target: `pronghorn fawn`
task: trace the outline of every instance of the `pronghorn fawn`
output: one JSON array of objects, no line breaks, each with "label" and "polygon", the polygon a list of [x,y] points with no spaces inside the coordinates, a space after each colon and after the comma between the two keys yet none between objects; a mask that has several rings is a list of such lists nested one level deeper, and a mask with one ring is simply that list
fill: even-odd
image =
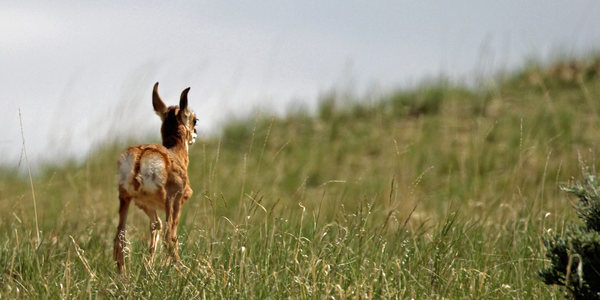
[{"label": "pronghorn fawn", "polygon": [[150,144],[132,146],[123,152],[118,161],[118,171],[119,199],[120,203],[118,228],[114,241],[114,257],[118,270],[122,274],[125,270],[125,259],[124,254],[127,212],[132,201],[137,206],[145,212],[150,219],[149,263],[152,263],[162,227],[157,211],[162,209],[166,213],[166,230],[164,242],[174,263],[179,263],[177,239],[177,230],[181,206],[192,194],[187,171],[189,159],[188,154],[189,145],[195,142],[196,134],[195,125],[197,120],[195,115],[188,106],[188,88],[184,90],[181,95],[179,106],[166,106],[159,95],[157,82],[154,86],[152,100],[154,110],[162,121],[161,131],[162,145]]}]

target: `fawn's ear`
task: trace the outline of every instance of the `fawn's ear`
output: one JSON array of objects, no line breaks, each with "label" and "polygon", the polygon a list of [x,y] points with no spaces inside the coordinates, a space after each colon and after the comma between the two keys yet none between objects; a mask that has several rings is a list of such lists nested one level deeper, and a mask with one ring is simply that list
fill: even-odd
[{"label": "fawn's ear", "polygon": [[180,114],[182,114],[182,118],[186,123],[187,121],[191,114],[191,110],[188,107],[188,98],[187,96],[190,89],[190,86],[182,91],[179,107],[180,109]]},{"label": "fawn's ear", "polygon": [[164,122],[165,115],[167,108],[158,93],[158,82],[156,82],[153,89],[152,99],[153,107],[155,111],[155,112]]}]

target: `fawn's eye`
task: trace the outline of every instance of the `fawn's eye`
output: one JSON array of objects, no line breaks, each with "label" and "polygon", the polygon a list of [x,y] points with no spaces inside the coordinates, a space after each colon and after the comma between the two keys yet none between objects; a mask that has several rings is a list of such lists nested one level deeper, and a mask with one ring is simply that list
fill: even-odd
[{"label": "fawn's eye", "polygon": [[195,127],[198,120],[196,117],[193,121],[193,124]]}]

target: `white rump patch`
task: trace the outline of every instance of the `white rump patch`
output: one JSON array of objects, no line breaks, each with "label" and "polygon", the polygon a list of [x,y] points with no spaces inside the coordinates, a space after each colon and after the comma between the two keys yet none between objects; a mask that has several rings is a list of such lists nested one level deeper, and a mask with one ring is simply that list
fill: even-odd
[{"label": "white rump patch", "polygon": [[125,189],[130,194],[134,193],[134,188],[131,184],[134,174],[135,157],[131,152],[127,152],[120,158],[119,162],[118,177],[118,181],[119,185]]},{"label": "white rump patch", "polygon": [[163,157],[159,154],[153,152],[143,155],[140,161],[140,171],[138,177],[141,184],[141,190],[150,193],[157,191],[161,186],[163,186],[166,180],[164,171],[166,167]]}]

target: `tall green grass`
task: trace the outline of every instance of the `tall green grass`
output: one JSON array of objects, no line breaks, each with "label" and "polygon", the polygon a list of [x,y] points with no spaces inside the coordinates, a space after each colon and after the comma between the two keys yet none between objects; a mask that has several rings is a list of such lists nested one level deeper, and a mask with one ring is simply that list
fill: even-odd
[{"label": "tall green grass", "polygon": [[483,88],[467,88],[444,82],[396,92],[366,102],[333,94],[324,99],[316,113],[290,113],[287,117],[256,116],[226,124],[222,135],[203,139],[191,148],[189,175],[195,194],[184,206],[179,227],[180,256],[188,271],[161,264],[166,252],[160,249],[154,266],[146,266],[148,218],[136,208],[129,210],[127,276],[119,277],[112,259],[112,243],[117,223],[116,159],[127,144],[109,143],[91,154],[85,162],[48,167],[34,178],[41,239],[37,240],[29,182],[10,169],[0,171],[0,298],[193,298],[453,298],[561,298],[564,291],[544,285],[535,275],[545,262],[541,237],[548,232],[562,232],[565,221],[574,218],[568,197],[558,190],[558,185],[581,173],[581,165],[594,165],[599,133],[600,87],[598,76],[585,73],[567,80],[548,68],[529,68],[516,75]]}]

